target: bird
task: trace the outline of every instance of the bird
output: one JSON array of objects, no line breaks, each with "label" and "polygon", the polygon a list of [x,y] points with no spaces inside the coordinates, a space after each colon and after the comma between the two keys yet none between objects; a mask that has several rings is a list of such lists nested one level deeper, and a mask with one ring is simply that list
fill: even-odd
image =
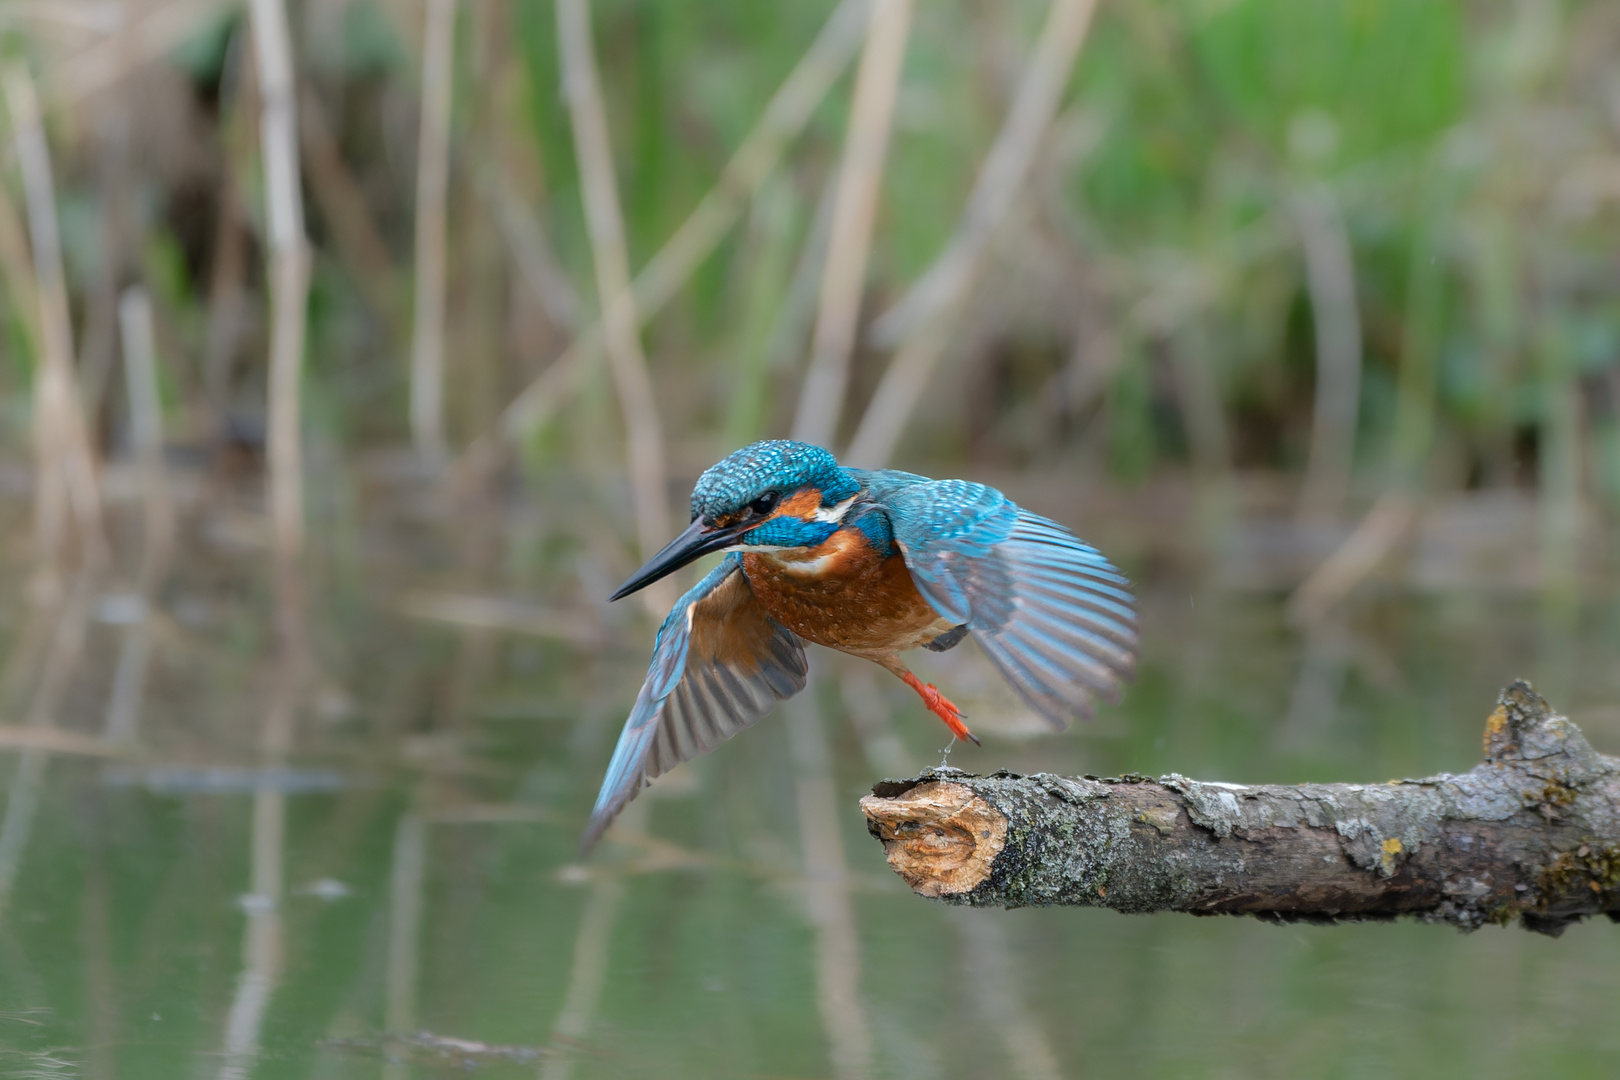
[{"label": "bird", "polygon": [[647,675],[615,747],[580,848],[586,853],[641,788],[679,763],[708,752],[806,687],[808,671],[805,645],[813,643],[873,661],[905,681],[957,739],[977,741],[954,703],[909,670],[899,655],[918,646],[943,653],[970,636],[1029,707],[1059,731],[1075,717],[1091,718],[1098,698],[1116,704],[1134,673],[1138,640],[1134,602],[1127,579],[1096,549],[1054,521],[1021,508],[994,487],[959,479],[936,480],[903,471],[846,468],[825,448],[791,440],[766,440],[739,449],[702,473],[692,491],[690,525],[617,588],[610,601],[626,597],[710,553],[725,552],[721,562],[678,600],[657,633]]}]

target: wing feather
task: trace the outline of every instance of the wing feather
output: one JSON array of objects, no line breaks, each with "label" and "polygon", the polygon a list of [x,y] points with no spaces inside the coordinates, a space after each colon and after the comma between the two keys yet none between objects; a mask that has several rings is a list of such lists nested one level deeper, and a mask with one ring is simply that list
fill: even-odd
[{"label": "wing feather", "polygon": [[875,501],[888,511],[892,528],[918,590],[942,616],[966,623],[972,636],[1029,706],[1060,730],[1074,717],[1091,717],[1098,699],[1116,702],[1134,673],[1138,640],[1134,602],[1126,579],[1102,554],[1057,523],[1021,509],[995,489],[963,481],[929,481],[906,474],[862,474]]},{"label": "wing feather", "polygon": [[791,697],[806,686],[807,668],[802,641],[760,609],[741,569],[741,557],[733,553],[676,604],[659,631],[648,674],[615,749],[581,845],[587,851],[646,782],[679,764],[709,751],[769,713],[778,701]]}]

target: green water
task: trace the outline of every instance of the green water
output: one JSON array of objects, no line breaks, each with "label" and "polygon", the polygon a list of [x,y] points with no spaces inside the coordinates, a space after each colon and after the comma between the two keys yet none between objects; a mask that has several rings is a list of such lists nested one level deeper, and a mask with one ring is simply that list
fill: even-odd
[{"label": "green water", "polygon": [[[937,762],[944,731],[886,676],[821,656],[815,694],[654,789],[629,819],[635,833],[577,865],[574,843],[643,664],[651,626],[633,615],[605,625],[606,647],[399,618],[395,595],[350,598],[349,614],[315,630],[324,659],[286,771],[265,779],[247,769],[266,694],[265,631],[252,600],[215,589],[170,603],[179,614],[160,636],[139,729],[147,757],[127,762],[0,752],[0,792],[14,817],[25,771],[36,769],[38,803],[23,835],[11,823],[11,892],[0,920],[0,1077],[714,1077],[1387,1077],[1613,1077],[1620,1074],[1620,926],[1583,923],[1556,940],[1496,927],[1469,936],[1415,923],[1320,928],[1087,910],[959,911],[913,897],[887,869],[855,803],[889,765]],[[1122,708],[1061,737],[998,730],[973,657],[935,657],[930,674],[975,696],[984,748],[953,751],[958,767],[1165,772],[1228,780],[1369,780],[1469,767],[1497,688],[1528,675],[1605,750],[1620,750],[1620,607],[1600,598],[1560,622],[1514,599],[1380,599],[1357,606],[1338,645],[1306,647],[1271,598],[1165,591],[1147,597],[1145,671]],[[91,615],[80,660],[57,714],[62,730],[95,733],[126,627]],[[24,648],[28,613],[19,600],[6,609],[9,649]],[[819,835],[823,861],[807,885],[805,844]],[[845,873],[825,874],[828,836]],[[386,1041],[388,1028],[432,1034]]]}]

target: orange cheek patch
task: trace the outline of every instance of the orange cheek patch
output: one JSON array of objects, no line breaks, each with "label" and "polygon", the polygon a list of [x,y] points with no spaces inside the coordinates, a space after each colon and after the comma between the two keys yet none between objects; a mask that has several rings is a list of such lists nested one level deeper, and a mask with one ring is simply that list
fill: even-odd
[{"label": "orange cheek patch", "polygon": [[773,517],[790,516],[808,520],[821,508],[821,493],[812,487],[795,493],[782,501]]}]

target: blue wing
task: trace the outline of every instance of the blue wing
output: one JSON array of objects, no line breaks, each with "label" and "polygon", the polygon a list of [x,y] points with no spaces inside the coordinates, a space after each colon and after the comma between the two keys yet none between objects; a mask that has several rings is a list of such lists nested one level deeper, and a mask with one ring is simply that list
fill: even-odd
[{"label": "blue wing", "polygon": [[658,633],[648,674],[616,746],[581,845],[586,852],[647,781],[704,752],[765,716],[778,702],[799,692],[806,684],[807,666],[801,639],[769,617],[758,604],[741,569],[741,554],[733,553],[676,603]]},{"label": "blue wing", "polygon": [[1012,686],[1032,708],[1060,730],[1075,716],[1091,717],[1097,697],[1116,703],[1134,672],[1137,640],[1135,611],[1127,580],[1096,550],[1056,523],[1022,509],[991,487],[957,480],[936,481],[888,471],[860,474],[874,502],[884,508],[913,579],[922,595],[945,617],[964,625]]}]

